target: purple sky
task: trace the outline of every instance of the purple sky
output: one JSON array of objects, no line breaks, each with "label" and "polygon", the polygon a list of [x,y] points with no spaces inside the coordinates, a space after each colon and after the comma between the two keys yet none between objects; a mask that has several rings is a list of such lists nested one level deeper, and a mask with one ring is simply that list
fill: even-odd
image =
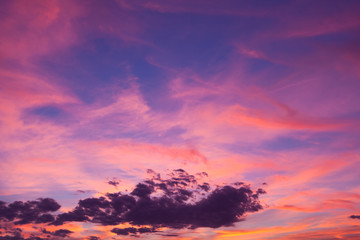
[{"label": "purple sky", "polygon": [[[26,239],[36,236],[46,239],[46,235],[61,239],[67,236],[71,239],[124,239],[136,236],[146,239],[167,239],[172,235],[177,239],[360,239],[360,233],[360,150],[360,2],[335,0],[302,1],[176,0],[61,1],[51,0],[1,0],[0,5],[0,200],[6,202],[0,210],[0,236],[17,236]],[[195,185],[170,189],[176,193],[165,192],[156,185],[145,185],[154,191],[148,200],[157,204],[158,189],[168,201],[175,201],[175,194],[186,195],[185,191],[196,192],[197,184],[208,183],[211,189],[203,195],[194,193],[191,200],[172,205],[174,209],[193,209],[194,217],[180,217],[181,228],[166,220],[156,227],[153,223],[139,224],[134,219],[107,225],[94,220],[68,221],[58,225],[33,221],[22,224],[14,224],[24,210],[19,210],[14,220],[4,217],[5,211],[16,212],[9,204],[15,201],[40,201],[31,205],[31,212],[41,208],[42,199],[53,198],[61,206],[54,214],[55,219],[84,206],[78,200],[93,199],[107,206],[115,201],[106,194],[120,192],[140,203],[143,198],[135,194],[138,184],[150,177],[146,169],[153,169],[169,185],[172,170],[182,169],[192,176],[205,171],[209,176],[198,177]],[[253,212],[247,210],[230,224],[213,225],[196,221],[202,215],[201,206],[212,206],[211,196],[231,194],[229,188],[244,191],[231,183],[241,181],[254,192],[260,187],[266,191],[258,200],[262,207]],[[231,217],[238,210],[226,208]],[[147,226],[155,231],[141,233]]]}]

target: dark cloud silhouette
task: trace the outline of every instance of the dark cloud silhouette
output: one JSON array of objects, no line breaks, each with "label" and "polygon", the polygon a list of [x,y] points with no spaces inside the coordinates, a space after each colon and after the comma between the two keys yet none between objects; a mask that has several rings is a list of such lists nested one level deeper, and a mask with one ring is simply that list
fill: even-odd
[{"label": "dark cloud silhouette", "polygon": [[74,232],[71,231],[66,229],[59,229],[52,233],[54,236],[67,237],[69,237],[70,234]]},{"label": "dark cloud silhouette", "polygon": [[158,231],[154,228],[143,227],[139,228],[130,227],[128,228],[122,228],[124,229],[116,228],[112,229],[111,232],[116,233],[118,235],[126,235],[140,233],[140,234],[145,233],[156,232]]},{"label": "dark cloud silhouette", "polygon": [[45,223],[54,221],[54,217],[48,212],[54,212],[58,210],[60,206],[55,200],[48,198],[43,198],[33,201],[28,201],[24,202],[20,201],[16,201],[10,204],[5,203],[0,201],[0,220],[10,221],[14,221],[14,224],[18,225],[30,223]]},{"label": "dark cloud silhouette", "polygon": [[[175,229],[195,229],[201,227],[217,228],[224,226],[230,226],[237,222],[242,221],[247,213],[259,211],[263,208],[259,200],[259,195],[266,193],[263,189],[252,190],[249,185],[239,182],[222,186],[213,186],[205,181],[207,174],[203,173],[192,175],[181,169],[176,169],[163,178],[157,173],[152,170],[148,170],[149,178],[142,182],[138,183],[130,193],[108,193],[103,196],[87,198],[78,201],[78,205],[71,211],[55,215],[51,212],[56,211],[61,207],[54,199],[46,198],[24,202],[19,201],[9,204],[0,201],[0,220],[11,222],[16,225],[31,223],[46,223],[50,225],[60,226],[68,222],[85,222],[101,224],[105,226],[126,223],[132,226],[125,228],[114,228],[110,231],[118,235],[137,235],[158,232],[160,228],[165,227]],[[59,229],[52,233],[43,228],[42,233],[58,237],[68,237],[72,232],[66,229]],[[98,239],[93,236],[88,239]]]},{"label": "dark cloud silhouette", "polygon": [[2,228],[4,229],[4,233],[1,232],[2,235],[6,235],[4,236],[0,236],[0,240],[45,240],[45,239],[49,240],[49,238],[43,238],[35,236],[32,236],[28,238],[24,238],[22,235],[22,230],[19,228],[13,228],[5,227],[0,225],[0,228]]},{"label": "dark cloud silhouette", "polygon": [[360,219],[360,215],[351,215],[350,218],[355,219]]},{"label": "dark cloud silhouette", "polygon": [[21,238],[22,231],[21,229],[16,227],[10,228],[1,226],[4,230],[4,234],[6,234],[6,236],[10,237]]},{"label": "dark cloud silhouette", "polygon": [[70,212],[59,214],[56,218],[56,220],[51,224],[56,225],[61,225],[65,222],[84,222],[89,221],[89,219],[85,214],[83,210],[79,208],[76,208],[76,209]]},{"label": "dark cloud silhouette", "polygon": [[89,240],[100,240],[100,238],[95,236],[90,236],[86,239]]},{"label": "dark cloud silhouette", "polygon": [[47,229],[42,228],[41,231],[43,233],[50,237],[50,235],[64,238],[67,237],[69,237],[73,232],[69,230],[65,229],[59,229],[53,232],[49,231],[45,230]]},{"label": "dark cloud silhouette", "polygon": [[33,237],[26,238],[18,236],[11,236],[7,235],[5,236],[0,236],[0,240],[49,240],[52,238],[45,237],[47,238],[37,237],[33,236]]},{"label": "dark cloud silhouette", "polygon": [[22,236],[23,232],[20,228],[8,227],[2,227],[0,224],[0,228],[1,228],[5,229],[4,234],[0,233],[1,234],[6,236],[0,236],[0,240],[4,239],[9,240],[44,240],[68,238],[72,232],[72,231],[65,229],[60,229],[53,232],[47,230],[43,228],[38,228],[34,226],[33,227],[34,230],[38,230],[37,232],[33,232],[30,237],[26,237]]},{"label": "dark cloud silhouette", "polygon": [[111,232],[116,233],[118,235],[128,235],[130,233],[136,234],[137,230],[137,229],[133,227],[128,227],[130,228],[118,229],[120,228],[115,228],[111,230]]},{"label": "dark cloud silhouette", "polygon": [[[52,225],[61,225],[67,222],[77,221],[98,223],[104,225],[116,225],[122,223],[129,223],[135,226],[151,226],[155,229],[161,227],[166,227],[178,229],[183,228],[191,228],[206,227],[217,228],[223,226],[230,226],[239,221],[246,213],[259,211],[262,207],[258,199],[260,194],[265,194],[264,190],[258,188],[255,192],[247,185],[240,183],[213,188],[208,183],[199,182],[197,177],[189,174],[180,168],[170,173],[168,179],[163,179],[152,170],[148,170],[152,177],[142,182],[138,183],[130,194],[114,193],[98,198],[89,198],[80,200],[77,207],[72,211],[58,215]],[[139,233],[152,232],[147,229],[126,228],[124,229],[114,228],[113,232],[119,235],[123,235]],[[207,174],[202,172],[201,177]]]},{"label": "dark cloud silhouette", "polygon": [[116,187],[120,184],[120,180],[119,180],[115,178],[114,178],[111,180],[107,181],[108,184],[113,186]]}]

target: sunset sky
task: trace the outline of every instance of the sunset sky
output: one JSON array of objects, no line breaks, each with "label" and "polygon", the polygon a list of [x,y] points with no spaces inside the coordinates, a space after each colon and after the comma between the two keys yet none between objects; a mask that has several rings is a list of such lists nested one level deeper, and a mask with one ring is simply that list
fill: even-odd
[{"label": "sunset sky", "polygon": [[[360,1],[322,0],[243,0],[88,0],[0,0],[0,239],[111,239],[176,239],[245,240],[360,239]],[[172,204],[155,212],[177,213],[156,222],[128,216],[106,224],[94,217],[110,212],[118,214],[114,199],[130,198],[139,203],[145,200],[157,205],[160,194]],[[81,220],[69,217],[77,209],[86,209],[85,203],[96,202],[97,214],[84,213]],[[240,201],[232,192],[249,197],[249,204],[258,204],[256,208],[238,207],[230,208],[228,204]],[[187,187],[169,184],[174,179],[193,183]],[[127,207],[128,212],[147,212],[148,208]],[[189,200],[177,200],[174,196],[187,196],[185,191],[194,193]],[[10,205],[15,201],[33,206],[27,210],[19,205]],[[220,211],[233,220],[220,222]],[[159,189],[163,182],[173,193]],[[39,220],[41,213],[55,221]],[[149,195],[143,193],[149,188],[159,190]],[[117,198],[110,193],[122,193]],[[219,214],[212,204],[219,206]],[[179,211],[185,215],[177,219]]]}]

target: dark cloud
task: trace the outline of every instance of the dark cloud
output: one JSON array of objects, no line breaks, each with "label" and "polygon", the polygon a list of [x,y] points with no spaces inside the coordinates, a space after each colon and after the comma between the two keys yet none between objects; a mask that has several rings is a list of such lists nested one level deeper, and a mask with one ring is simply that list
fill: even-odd
[{"label": "dark cloud", "polygon": [[0,236],[0,240],[26,240],[24,238],[20,237],[18,237],[6,235],[7,236]]},{"label": "dark cloud", "polygon": [[95,236],[90,236],[86,239],[89,240],[100,240],[100,238]]},{"label": "dark cloud", "polygon": [[5,233],[6,234],[8,235],[6,236],[21,237],[22,231],[20,228],[13,227],[13,228],[4,227]]},{"label": "dark cloud", "polygon": [[11,228],[0,226],[2,228],[5,230],[4,233],[5,234],[0,233],[3,235],[6,235],[4,236],[0,236],[0,240],[45,240],[45,239],[49,240],[49,238],[43,238],[35,236],[32,236],[28,238],[24,238],[22,235],[22,230],[19,228]]},{"label": "dark cloud", "polygon": [[27,238],[22,236],[22,230],[19,228],[6,228],[5,226],[5,236],[0,236],[0,240],[4,239],[9,240],[15,239],[18,240],[44,240],[68,238],[72,232],[72,231],[65,229],[60,229],[53,232],[49,231],[45,230],[47,229],[41,228],[33,227],[34,230],[38,230],[38,232],[37,233],[33,232],[30,237]]},{"label": "dark cloud", "polygon": [[360,219],[360,215],[351,215],[350,218],[355,219]]},{"label": "dark cloud", "polygon": [[45,223],[54,221],[54,217],[48,212],[54,212],[58,210],[60,206],[55,200],[48,198],[41,198],[34,201],[28,201],[24,202],[20,201],[16,201],[10,204],[6,204],[5,202],[0,202],[0,220],[10,221],[14,221],[14,224],[18,225],[30,223]]},{"label": "dark cloud", "polygon": [[63,237],[61,238],[69,237],[71,233],[73,233],[72,231],[65,229],[59,229],[53,232],[49,231],[45,230],[47,229],[42,228],[41,231],[43,233],[49,236],[50,238],[50,235],[58,237]]},{"label": "dark cloud", "polygon": [[125,228],[121,229],[117,228],[112,229],[111,232],[116,233],[118,235],[128,235],[130,233],[136,234],[137,233],[137,229],[133,227],[128,227],[130,228]]},{"label": "dark cloud", "polygon": [[104,225],[116,225],[122,223],[129,223],[138,227],[146,225],[155,228],[150,230],[145,228],[123,228],[125,229],[114,228],[113,232],[119,235],[124,235],[149,232],[153,232],[157,228],[162,227],[166,227],[178,229],[183,228],[191,228],[206,227],[217,228],[223,226],[230,226],[239,221],[246,213],[259,211],[262,207],[259,201],[259,195],[265,193],[263,189],[251,190],[250,186],[240,183],[213,188],[207,182],[199,182],[199,176],[206,176],[206,172],[195,176],[189,174],[180,168],[170,173],[168,179],[163,179],[152,170],[148,170],[152,177],[142,182],[138,183],[130,194],[114,193],[98,198],[89,198],[80,200],[77,207],[72,211],[58,215],[52,225],[61,225],[67,222],[77,221],[98,223]]},{"label": "dark cloud", "polygon": [[113,186],[116,187],[120,184],[120,180],[119,180],[115,178],[114,178],[111,180],[107,181],[108,184]]},{"label": "dark cloud", "polygon": [[82,209],[78,208],[76,208],[76,209],[70,212],[59,214],[56,218],[56,220],[51,224],[56,225],[61,225],[65,222],[84,222],[89,221],[89,219],[85,214],[85,213]]},{"label": "dark cloud", "polygon": [[[130,193],[108,193],[103,196],[82,199],[74,209],[68,212],[62,213],[56,215],[52,213],[58,210],[60,206],[54,199],[46,198],[24,202],[18,201],[8,204],[0,201],[0,221],[11,222],[16,225],[31,223],[45,223],[52,225],[60,226],[68,222],[85,222],[101,224],[105,226],[123,224],[131,224],[129,228],[114,228],[110,231],[118,235],[129,235],[138,236],[142,234],[157,232],[163,227],[175,229],[195,229],[201,227],[217,228],[224,226],[230,226],[237,222],[242,221],[247,213],[259,211],[263,208],[259,200],[259,195],[266,193],[263,189],[252,190],[249,185],[239,182],[222,186],[213,186],[205,181],[207,174],[203,173],[192,175],[181,169],[176,169],[163,178],[157,173],[152,170],[148,170],[149,178],[142,182],[138,183]],[[41,234],[46,234],[50,236],[67,238],[72,232],[66,229],[60,229],[53,232],[42,229]],[[10,236],[20,237],[21,233],[15,232]],[[88,238],[93,240],[98,238],[93,236]]]},{"label": "dark cloud", "polygon": [[69,237],[70,234],[74,232],[71,231],[66,229],[59,229],[52,233],[54,236],[67,237]]},{"label": "dark cloud", "polygon": [[49,214],[44,214],[40,216],[36,219],[36,221],[34,222],[39,223],[44,223],[53,222],[55,219],[53,215]]},{"label": "dark cloud", "polygon": [[140,228],[128,227],[130,228],[125,228],[119,229],[121,228],[115,228],[110,231],[119,235],[126,235],[140,233],[140,234],[144,233],[157,232],[155,228],[142,227]]},{"label": "dark cloud", "polygon": [[28,238],[26,238],[19,236],[13,236],[8,235],[4,236],[0,236],[0,240],[49,240],[53,238],[51,238],[45,237],[47,238],[33,236]]}]

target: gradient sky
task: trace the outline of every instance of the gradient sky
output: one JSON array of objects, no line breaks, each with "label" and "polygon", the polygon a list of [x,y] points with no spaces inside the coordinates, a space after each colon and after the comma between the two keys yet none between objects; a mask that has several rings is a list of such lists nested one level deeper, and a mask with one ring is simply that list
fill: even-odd
[{"label": "gradient sky", "polygon": [[[189,173],[207,172],[210,184],[217,185],[240,181],[265,189],[267,193],[259,197],[265,209],[247,215],[245,220],[228,227],[187,229],[166,229],[159,233],[150,233],[139,237],[149,239],[169,239],[163,233],[177,235],[174,239],[285,239],[360,239],[360,219],[348,217],[360,213],[360,2],[335,0],[268,1],[210,0],[170,0],[66,1],[46,0],[19,1],[1,0],[0,8],[0,200],[5,202],[24,201],[47,197],[55,199],[62,206],[59,213],[71,210],[80,199],[131,189],[145,178],[147,168],[164,175],[172,169],[183,169]],[[109,231],[112,227],[72,221],[64,226],[72,231],[71,239],[82,239],[90,235],[106,239],[126,239]],[[31,232],[42,224],[16,226]],[[112,180],[121,182],[116,186],[107,183]],[[51,226],[52,231],[64,228]]]}]

